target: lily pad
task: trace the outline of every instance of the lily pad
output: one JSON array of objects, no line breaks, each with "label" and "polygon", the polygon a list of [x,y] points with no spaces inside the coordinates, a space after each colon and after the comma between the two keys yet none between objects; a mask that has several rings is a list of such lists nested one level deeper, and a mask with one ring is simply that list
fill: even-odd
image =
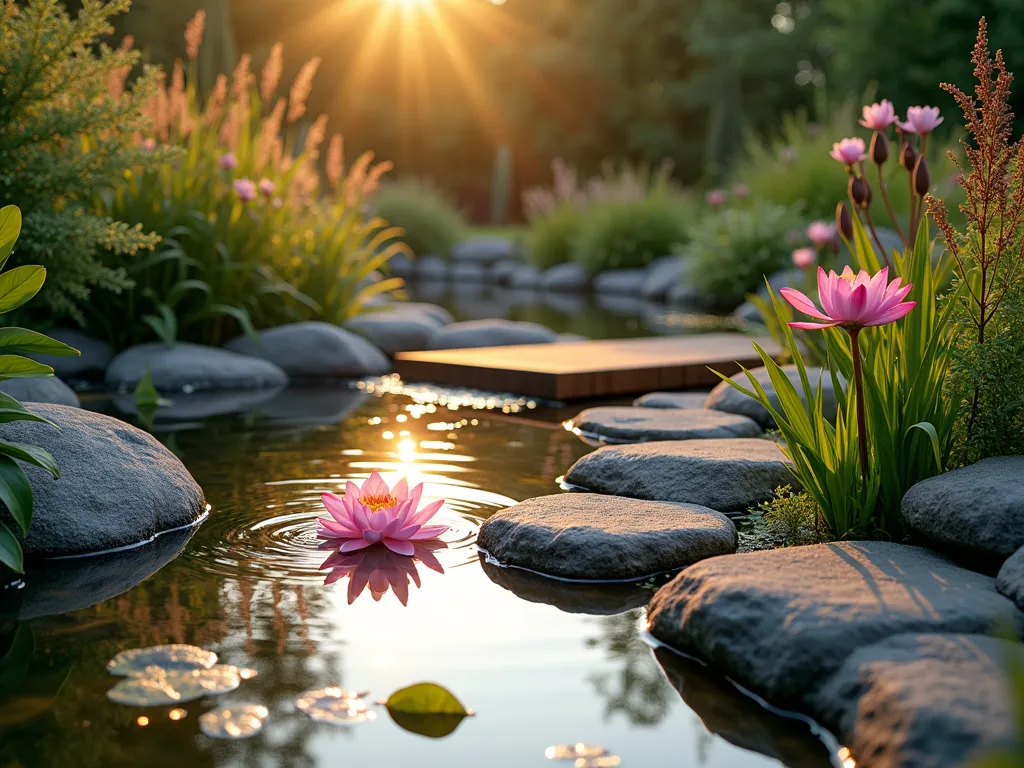
[{"label": "lily pad", "polygon": [[121,651],[107,663],[107,671],[116,676],[129,676],[143,673],[148,667],[155,666],[167,670],[189,671],[199,669],[208,669],[214,666],[218,660],[217,654],[196,646],[181,644],[173,644]]},{"label": "lily pad", "polygon": [[587,760],[602,757],[607,755],[607,749],[599,746],[582,743],[576,743],[574,744],[565,744],[548,747],[545,751],[545,757],[550,760],[570,760],[575,761],[579,759]]},{"label": "lily pad", "polygon": [[186,670],[165,668],[153,665],[145,668],[142,672],[123,679],[107,692],[107,696],[111,701],[128,706],[162,706],[187,702],[209,695],[216,695],[236,690],[241,682],[238,668],[230,665],[214,665],[208,669],[204,668]]},{"label": "lily pad", "polygon": [[405,730],[431,738],[442,738],[449,735],[460,725],[464,718],[471,714],[450,691],[434,683],[420,683],[399,690],[392,694],[385,703],[394,722]]},{"label": "lily pad", "polygon": [[250,737],[258,733],[263,727],[263,721],[269,716],[269,710],[263,705],[244,704],[230,706],[208,712],[199,717],[199,729],[206,735],[216,739],[236,740]]},{"label": "lily pad", "polygon": [[309,690],[300,695],[296,701],[296,707],[315,721],[340,726],[348,726],[373,721],[377,714],[371,710],[360,694],[337,687],[329,687],[321,689]]},{"label": "lily pad", "polygon": [[574,764],[575,768],[618,768],[621,764],[621,758],[614,755],[604,755],[599,757],[581,758],[577,759]]}]

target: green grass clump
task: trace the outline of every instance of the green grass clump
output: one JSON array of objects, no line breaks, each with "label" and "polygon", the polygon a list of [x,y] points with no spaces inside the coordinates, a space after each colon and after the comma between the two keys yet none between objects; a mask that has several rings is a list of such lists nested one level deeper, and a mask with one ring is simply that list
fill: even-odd
[{"label": "green grass clump", "polygon": [[531,223],[528,252],[529,261],[539,269],[546,269],[569,261],[572,256],[574,242],[579,234],[583,217],[581,210],[570,203],[561,203],[557,207],[537,218]]},{"label": "green grass clump", "polygon": [[572,257],[592,274],[607,270],[645,267],[658,258],[671,254],[690,240],[690,216],[683,199],[667,192],[655,192],[641,199],[631,201],[602,203],[589,207],[583,215],[580,230],[573,243]]},{"label": "green grass clump", "polygon": [[462,214],[454,204],[432,184],[418,179],[408,178],[382,185],[373,200],[376,213],[392,226],[401,228],[404,233],[402,238],[411,251],[418,256],[433,255],[448,258],[452,249],[465,237],[466,223]]}]

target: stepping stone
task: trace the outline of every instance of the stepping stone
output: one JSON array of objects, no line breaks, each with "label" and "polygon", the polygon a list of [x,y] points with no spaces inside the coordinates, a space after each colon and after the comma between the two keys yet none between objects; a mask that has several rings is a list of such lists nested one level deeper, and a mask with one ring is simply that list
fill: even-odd
[{"label": "stepping stone", "polygon": [[763,433],[758,423],[746,417],[709,410],[661,409],[611,406],[587,409],[576,416],[571,422],[572,426],[584,436],[610,443],[631,443],[673,440],[690,440],[755,437]]},{"label": "stepping stone", "polygon": [[996,588],[1002,594],[1015,602],[1020,609],[1024,612],[1024,546],[1004,562],[998,573],[996,581]]},{"label": "stepping stone", "polygon": [[966,551],[970,555],[991,558],[996,566],[1024,545],[1024,455],[993,458],[921,481],[909,489],[903,498],[901,508],[904,521],[914,534],[934,544]]},{"label": "stepping stone", "polygon": [[981,635],[957,634],[907,634],[895,636],[855,651],[815,695],[810,706],[816,718],[833,731],[850,750],[857,765],[950,768],[973,765],[988,752],[1012,745],[1017,736],[1017,724],[1009,693],[1008,658],[1015,658],[1018,664],[1024,664],[1024,645]]},{"label": "stepping stone", "polygon": [[52,453],[60,470],[60,480],[55,480],[46,472],[33,466],[25,466],[34,494],[34,517],[23,546],[26,556],[56,557],[87,554],[140,544],[161,533],[195,524],[206,511],[204,493],[180,461],[154,437],[120,420],[78,408],[56,405],[32,404],[29,410],[54,422],[60,430],[39,422],[13,422],[5,425],[4,439],[36,445]]},{"label": "stepping stone", "polygon": [[5,393],[23,403],[32,402],[56,404],[79,408],[80,402],[78,395],[66,384],[57,377],[52,376],[44,378],[12,379],[0,382],[0,391]]},{"label": "stepping stone", "polygon": [[471,262],[454,262],[451,266],[449,277],[453,282],[460,283],[483,283],[487,282],[487,268],[484,263]]},{"label": "stepping stone", "polygon": [[480,348],[485,347],[551,343],[557,341],[557,334],[544,326],[530,322],[517,322],[495,319],[454,323],[437,331],[431,339],[429,349],[436,349]]},{"label": "stepping stone", "polygon": [[345,328],[360,335],[390,356],[405,351],[423,350],[441,325],[429,315],[403,310],[368,313],[354,317],[345,323]]},{"label": "stepping stone", "polygon": [[[765,428],[772,428],[776,426],[768,411],[757,401],[743,394],[723,381],[712,390],[705,403],[706,408],[742,415],[752,418]],[[834,421],[837,408],[837,401],[830,374],[820,368],[808,367],[806,371],[812,391],[816,391],[819,377],[821,377],[823,400],[823,412],[830,421]],[[779,410],[780,404],[770,380],[767,368],[762,367],[750,370],[768,395],[774,409]],[[793,384],[802,401],[805,402],[797,366],[783,366],[782,370]],[[742,371],[731,378],[747,389],[752,390],[749,380]]]},{"label": "stepping stone", "polygon": [[652,633],[669,646],[695,655],[717,667],[725,675],[776,705],[798,709],[806,705],[820,685],[859,649],[895,635],[910,633],[951,633],[984,634],[1007,628],[1024,632],[1024,615],[995,589],[994,579],[962,568],[928,549],[886,542],[852,542],[795,547],[716,558],[691,566],[656,593],[647,613]]},{"label": "stepping stone", "polygon": [[76,329],[56,328],[45,332],[48,336],[71,346],[81,352],[79,356],[28,355],[33,359],[52,367],[57,378],[73,380],[93,377],[100,378],[113,358],[113,354],[109,344],[86,334]]},{"label": "stepping stone", "polygon": [[482,237],[471,237],[457,244],[451,251],[451,257],[454,262],[468,262],[489,265],[508,259],[514,259],[519,256],[518,249],[514,243],[506,238],[493,236],[484,236]]},{"label": "stepping stone", "polygon": [[170,392],[228,389],[246,389],[284,386],[289,379],[283,370],[271,362],[223,349],[181,342],[169,347],[159,341],[130,348],[116,356],[106,371],[106,382],[111,388],[124,392],[133,391],[148,369],[151,373],[154,385],[158,390]]},{"label": "stepping stone", "polygon": [[594,279],[594,287],[598,294],[604,294],[637,297],[642,297],[648,274],[646,269],[622,269],[607,271],[597,274]]},{"label": "stepping stone", "polygon": [[[154,424],[161,427],[174,422],[195,422],[222,415],[246,412],[274,398],[282,389],[282,387],[240,390],[199,391],[190,394],[176,393],[170,400],[170,404],[159,407],[154,414]],[[134,394],[130,392],[114,396],[114,404],[121,413],[133,416],[138,414]]]},{"label": "stepping stone", "polygon": [[569,291],[573,292],[585,290],[590,285],[590,277],[585,269],[575,261],[554,266],[541,273],[539,280],[540,288],[551,291]]},{"label": "stepping stone", "polygon": [[665,299],[672,288],[682,283],[689,270],[688,260],[680,256],[666,256],[652,262],[646,269],[646,275],[640,293],[647,299],[659,301]]},{"label": "stepping stone", "polygon": [[637,407],[660,409],[685,409],[690,410],[703,408],[708,396],[708,392],[653,392],[642,396],[634,401],[633,405]]},{"label": "stepping stone", "polygon": [[521,568],[558,578],[579,581],[616,581],[635,580],[683,567],[708,557],[734,552],[737,546],[737,534],[734,524],[722,514],[699,506],[639,501],[592,494],[558,494],[528,500],[494,514],[481,526],[477,544],[503,565]]},{"label": "stepping stone", "polygon": [[424,302],[403,302],[390,305],[390,309],[396,312],[410,313],[420,315],[424,315],[432,319],[440,326],[444,326],[455,322],[453,315],[445,308],[436,304]]},{"label": "stepping stone", "polygon": [[416,259],[415,263],[416,269],[416,278],[423,280],[442,280],[448,277],[450,268],[448,262],[441,257],[433,255],[426,255]]},{"label": "stepping stone", "polygon": [[776,488],[787,485],[797,486],[796,479],[789,470],[790,463],[776,443],[770,440],[751,438],[656,442],[603,447],[581,458],[569,470],[565,477],[567,483],[592,492],[643,499],[695,504],[724,512],[745,512],[750,507],[770,497]]},{"label": "stepping stone", "polygon": [[242,354],[265,359],[280,367],[290,377],[298,379],[344,379],[383,375],[390,372],[391,366],[386,356],[375,346],[360,336],[332,324],[314,321],[287,324],[259,332],[259,342],[247,336],[238,337],[226,345],[227,349]]}]

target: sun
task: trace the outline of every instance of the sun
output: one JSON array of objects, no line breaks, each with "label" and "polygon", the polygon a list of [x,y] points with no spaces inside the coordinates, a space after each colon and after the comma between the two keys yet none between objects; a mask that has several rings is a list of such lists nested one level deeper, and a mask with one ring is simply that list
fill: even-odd
[{"label": "sun", "polygon": [[387,5],[396,6],[410,9],[419,7],[422,8],[433,5],[434,0],[381,0]]}]

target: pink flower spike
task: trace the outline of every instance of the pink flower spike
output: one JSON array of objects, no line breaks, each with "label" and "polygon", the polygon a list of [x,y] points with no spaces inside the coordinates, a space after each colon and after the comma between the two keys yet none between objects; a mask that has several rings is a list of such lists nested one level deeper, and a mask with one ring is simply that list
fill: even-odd
[{"label": "pink flower spike", "polygon": [[240,200],[244,203],[250,202],[256,198],[256,185],[250,179],[244,178],[233,181],[233,187],[236,194]]},{"label": "pink flower spike", "polygon": [[221,169],[230,171],[237,169],[238,163],[236,156],[231,152],[227,152],[219,158],[219,165]]},{"label": "pink flower spike", "polygon": [[801,269],[806,269],[810,267],[815,263],[817,256],[815,249],[808,247],[796,249],[792,253],[792,260],[794,265]]},{"label": "pink flower spike", "polygon": [[890,125],[898,121],[893,105],[889,100],[884,99],[880,102],[869,105],[865,105],[862,109],[862,118],[859,122],[863,127],[876,131],[886,131]]},{"label": "pink flower spike", "polygon": [[833,144],[833,147],[830,153],[831,157],[847,166],[850,166],[867,158],[865,142],[861,138],[845,138]]},{"label": "pink flower spike", "polygon": [[913,285],[901,285],[900,278],[888,283],[888,268],[884,269],[872,276],[864,270],[855,274],[848,265],[839,276],[833,271],[827,273],[819,266],[818,275],[819,295],[823,311],[819,310],[807,296],[791,288],[781,288],[780,293],[797,311],[826,322],[822,323],[790,322],[790,327],[808,330],[814,330],[837,326],[850,330],[888,324],[903,317],[916,306],[916,302],[903,302]]},{"label": "pink flower spike", "polygon": [[907,108],[907,121],[896,123],[904,132],[925,135],[929,133],[942,123],[944,118],[940,117],[940,111],[938,107],[926,107],[917,106]]},{"label": "pink flower spike", "polygon": [[266,198],[270,198],[274,193],[276,186],[274,182],[267,178],[263,178],[259,181],[258,188],[260,193]]}]

